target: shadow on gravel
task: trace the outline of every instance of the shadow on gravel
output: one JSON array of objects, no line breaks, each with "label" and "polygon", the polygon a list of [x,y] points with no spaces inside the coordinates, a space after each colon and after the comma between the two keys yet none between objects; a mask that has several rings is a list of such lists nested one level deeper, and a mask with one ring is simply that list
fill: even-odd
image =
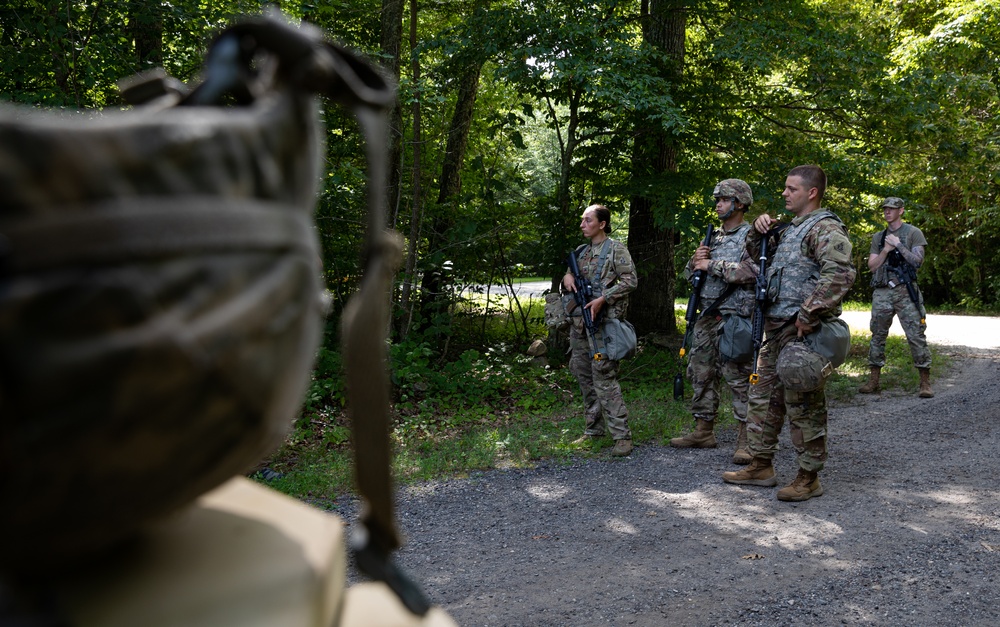
[{"label": "shadow on gravel", "polygon": [[[953,375],[940,381],[935,399],[878,395],[863,405],[831,410],[830,461],[821,476],[826,495],[797,505],[775,501],[775,489],[722,484],[719,475],[729,468],[733,433],[725,433],[719,449],[692,452],[644,445],[626,460],[595,460],[567,466],[541,464],[537,469],[487,472],[465,479],[413,487],[400,495],[400,516],[410,542],[401,555],[402,563],[462,625],[765,625],[890,624],[991,625],[999,623],[1000,509],[998,435],[995,416],[1000,397],[1000,370],[994,358],[961,361]],[[776,462],[781,486],[795,476],[794,454],[786,439]]]}]

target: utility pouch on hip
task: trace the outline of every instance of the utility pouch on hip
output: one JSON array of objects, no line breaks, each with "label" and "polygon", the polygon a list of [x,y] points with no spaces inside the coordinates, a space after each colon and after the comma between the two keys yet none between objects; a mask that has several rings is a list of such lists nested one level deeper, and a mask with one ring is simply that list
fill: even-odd
[{"label": "utility pouch on hip", "polygon": [[608,318],[601,324],[601,333],[603,341],[604,357],[612,362],[633,357],[637,349],[637,338],[633,325],[624,319]]},{"label": "utility pouch on hip", "polygon": [[719,344],[720,355],[724,360],[739,363],[746,363],[752,359],[754,351],[753,332],[751,318],[732,314],[724,314]]}]

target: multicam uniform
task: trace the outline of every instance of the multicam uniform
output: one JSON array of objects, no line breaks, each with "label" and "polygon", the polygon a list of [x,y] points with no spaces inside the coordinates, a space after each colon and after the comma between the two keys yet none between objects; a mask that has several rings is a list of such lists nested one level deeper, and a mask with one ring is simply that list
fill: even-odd
[{"label": "multicam uniform", "polygon": [[[808,384],[788,386],[789,377],[779,378],[779,373],[807,372],[812,364],[798,364],[804,344],[798,341],[794,318],[810,326],[818,324],[822,318],[840,315],[840,303],[855,280],[856,271],[851,263],[852,246],[845,226],[836,215],[826,210],[820,209],[794,219],[789,227],[782,232],[768,272],[768,304],[765,310],[765,343],[758,360],[759,382],[750,387],[748,405],[748,442],[751,455],[771,460],[778,449],[778,437],[787,414],[800,468],[811,473],[821,470],[826,460],[827,404],[825,394],[825,378],[833,371],[829,365]],[[754,230],[748,240],[748,250],[752,258],[758,258],[760,235]]]},{"label": "multicam uniform", "polygon": [[[725,380],[732,393],[732,403],[734,414],[739,421],[746,421],[748,386],[753,364],[749,361],[741,363],[722,360],[719,349],[724,313],[750,317],[754,303],[753,285],[755,276],[750,265],[740,262],[749,259],[746,249],[746,240],[751,228],[745,220],[730,231],[716,231],[710,246],[711,252],[706,281],[702,288],[702,311],[707,311],[725,292],[731,283],[738,286],[706,316],[700,317],[695,324],[687,373],[694,392],[690,410],[695,418],[710,421],[716,418],[720,396],[720,377]],[[693,267],[694,257],[687,266],[690,272]]]},{"label": "multicam uniform", "polygon": [[[872,280],[873,294],[870,328],[872,334],[868,360],[870,366],[885,366],[885,344],[894,315],[898,316],[909,345],[914,366],[918,368],[930,368],[931,356],[925,336],[926,326],[923,320],[923,298],[918,286],[914,283],[920,303],[920,309],[912,302],[905,286],[898,279],[887,261],[874,271]],[[912,251],[914,247],[926,247],[927,241],[919,228],[905,223],[898,229],[887,233],[898,236],[901,248]],[[870,254],[877,255],[882,251],[884,230],[873,234]]]},{"label": "multicam uniform", "polygon": [[[585,434],[595,436],[604,435],[607,426],[615,440],[631,439],[631,432],[627,423],[628,414],[617,378],[619,362],[610,360],[593,361],[590,346],[581,316],[572,316],[573,325],[570,334],[571,357],[569,367],[579,383],[584,402],[586,423]],[[628,295],[637,287],[637,278],[631,256],[623,243],[609,239],[595,246],[588,243],[577,255],[580,271],[585,279],[593,281],[594,297],[603,296],[607,302],[601,313],[601,317],[624,318],[627,309]],[[598,280],[594,281],[602,247],[609,246]]]}]

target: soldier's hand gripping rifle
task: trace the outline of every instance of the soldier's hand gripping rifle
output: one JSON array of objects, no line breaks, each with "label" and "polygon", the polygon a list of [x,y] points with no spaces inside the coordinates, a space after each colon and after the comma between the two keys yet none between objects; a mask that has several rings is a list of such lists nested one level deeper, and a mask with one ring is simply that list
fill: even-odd
[{"label": "soldier's hand gripping rifle", "polygon": [[[897,276],[899,283],[905,285],[909,297],[915,306],[921,317],[921,324],[926,324],[926,314],[921,305],[919,296],[916,289],[916,283],[917,277],[915,268],[911,264],[907,262],[898,249],[894,248],[888,255],[888,261],[889,269]],[[890,288],[896,286],[890,282]]]},{"label": "soldier's hand gripping rifle", "polygon": [[[691,347],[694,329],[701,307],[701,292],[707,275],[707,271],[697,270],[691,276],[692,291],[688,301],[685,317],[686,323],[686,329],[684,339],[678,355],[683,358]],[[674,379],[674,399],[680,401],[683,397],[684,384],[682,372],[678,372]],[[709,224],[706,229],[706,236],[702,243],[703,246],[709,246],[714,232],[714,226]]]},{"label": "soldier's hand gripping rifle", "polygon": [[601,361],[603,356],[598,347],[598,330],[597,321],[593,319],[590,311],[585,306],[594,299],[593,292],[593,287],[590,281],[584,278],[579,268],[575,251],[568,254],[568,264],[570,271],[574,278],[575,289],[574,298],[581,311],[585,332],[591,348],[592,357],[594,361]]}]

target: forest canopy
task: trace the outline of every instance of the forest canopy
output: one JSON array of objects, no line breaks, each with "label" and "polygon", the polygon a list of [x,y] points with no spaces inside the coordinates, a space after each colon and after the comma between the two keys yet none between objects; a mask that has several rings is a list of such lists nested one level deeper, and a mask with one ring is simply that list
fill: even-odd
[{"label": "forest canopy", "polygon": [[[850,228],[859,278],[850,298],[866,300],[870,293],[866,260],[872,233],[884,227],[878,202],[887,195],[906,199],[905,219],[923,230],[930,244],[919,282],[929,305],[958,310],[996,309],[1000,302],[1000,229],[998,225],[1000,4],[992,0],[752,0],[748,1],[566,0],[341,0],[326,3],[282,2],[279,7],[290,17],[315,23],[335,38],[371,56],[399,81],[401,98],[392,119],[394,147],[387,217],[407,238],[407,261],[394,299],[394,337],[447,330],[457,294],[469,286],[507,282],[518,276],[561,276],[565,254],[582,240],[577,227],[582,208],[596,201],[613,208],[614,237],[627,240],[641,276],[629,313],[640,332],[676,330],[673,303],[688,287],[676,277],[711,219],[711,192],[717,180],[733,177],[749,181],[756,199],[748,215],[781,214],[784,173],[797,164],[823,165],[831,182],[824,205],[838,213]],[[0,0],[0,98],[23,105],[82,110],[122,107],[114,84],[121,78],[155,66],[184,81],[196,81],[205,47],[214,32],[241,15],[260,13],[262,5],[244,0],[151,2],[144,0],[64,1]],[[327,281],[338,313],[359,279],[358,254],[363,231],[365,168],[359,133],[349,116],[331,106],[327,112],[327,163],[317,216]]]}]

